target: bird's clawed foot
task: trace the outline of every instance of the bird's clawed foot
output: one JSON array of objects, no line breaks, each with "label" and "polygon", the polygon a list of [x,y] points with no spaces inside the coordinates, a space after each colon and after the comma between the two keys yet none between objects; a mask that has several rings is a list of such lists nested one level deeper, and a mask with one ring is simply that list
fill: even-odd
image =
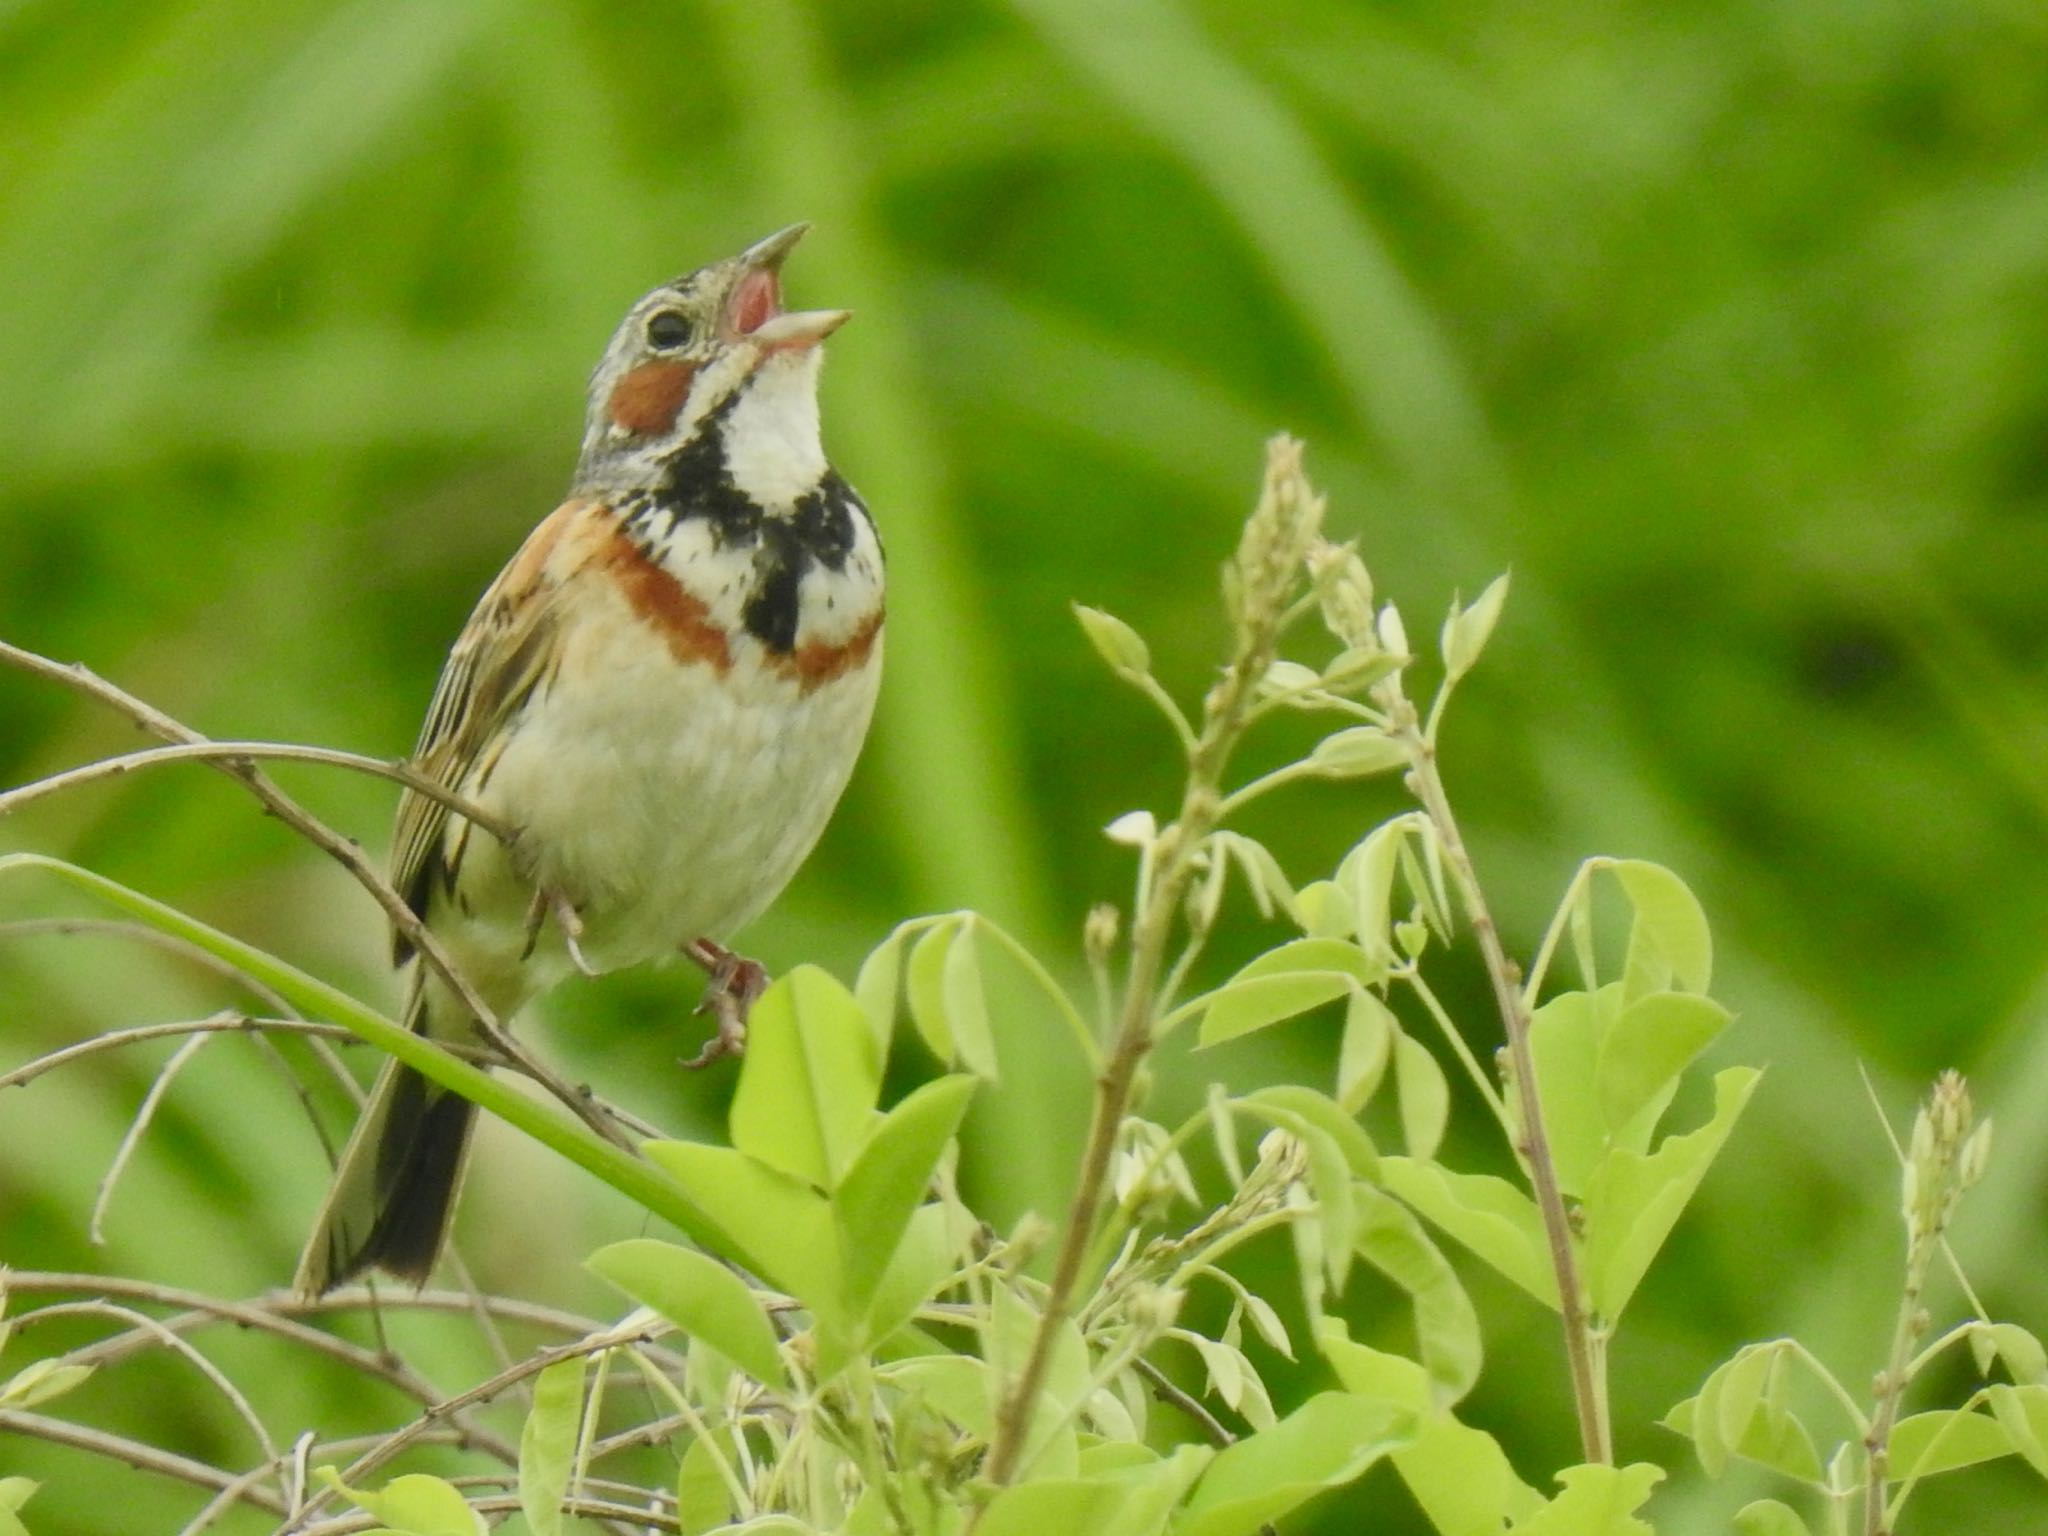
[{"label": "bird's clawed foot", "polygon": [[537,888],[530,904],[526,920],[526,940],[521,955],[522,962],[531,957],[538,942],[540,931],[546,918],[552,915],[560,929],[568,955],[579,972],[588,977],[600,974],[584,955],[580,943],[584,930],[582,919],[571,902],[559,893]]},{"label": "bird's clawed foot", "polygon": [[684,953],[708,972],[709,979],[701,1001],[693,1011],[698,1014],[712,1013],[716,1021],[716,1032],[697,1056],[679,1063],[688,1069],[701,1069],[726,1056],[744,1054],[747,1018],[752,1006],[768,986],[768,975],[759,963],[743,957],[708,939],[698,938],[684,947]]}]

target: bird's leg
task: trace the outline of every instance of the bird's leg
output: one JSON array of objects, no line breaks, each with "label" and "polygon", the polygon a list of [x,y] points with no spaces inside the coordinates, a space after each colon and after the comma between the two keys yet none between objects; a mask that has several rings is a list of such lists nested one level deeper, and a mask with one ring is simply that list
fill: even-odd
[{"label": "bird's leg", "polygon": [[768,977],[762,966],[706,938],[697,938],[684,946],[683,953],[707,971],[709,978],[703,997],[693,1012],[715,1016],[716,1032],[698,1055],[680,1064],[691,1069],[700,1069],[725,1056],[744,1053],[747,1017],[753,1004],[767,987]]},{"label": "bird's leg", "polygon": [[547,916],[553,916],[561,930],[567,952],[573,963],[582,974],[593,977],[599,974],[582,952],[580,940],[584,931],[583,923],[573,904],[562,894],[536,887],[526,918],[526,940],[521,955],[522,962],[531,957],[537,944],[541,928]]}]

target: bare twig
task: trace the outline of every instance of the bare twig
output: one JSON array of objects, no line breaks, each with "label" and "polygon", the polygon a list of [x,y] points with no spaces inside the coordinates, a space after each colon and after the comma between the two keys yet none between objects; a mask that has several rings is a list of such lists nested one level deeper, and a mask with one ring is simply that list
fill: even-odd
[{"label": "bare twig", "polygon": [[1131,1367],[1150,1385],[1157,1396],[1190,1418],[1216,1447],[1223,1448],[1235,1443],[1238,1437],[1224,1425],[1193,1395],[1171,1380],[1162,1369],[1141,1355],[1131,1360]]},{"label": "bare twig", "polygon": [[[286,826],[343,865],[376,902],[390,922],[471,1015],[479,1034],[565,1105],[595,1133],[623,1151],[637,1152],[632,1140],[595,1109],[590,1102],[517,1043],[402,896],[370,862],[357,843],[333,831],[299,805],[246,758],[204,756],[199,759],[243,786]],[[206,737],[78,664],[66,665],[0,640],[0,661],[58,683],[118,710],[147,732],[181,746],[215,745]]]},{"label": "bare twig", "polygon": [[206,1018],[169,1021],[106,1032],[32,1060],[0,1076],[0,1089],[24,1085],[52,1070],[100,1053],[156,1039],[223,1033],[259,1035],[268,1030],[327,1040],[352,1041],[356,1038],[344,1026],[293,1019],[265,1019],[227,1010]]},{"label": "bare twig", "polygon": [[273,1463],[280,1457],[272,1438],[250,1401],[219,1366],[161,1322],[133,1308],[97,1299],[68,1303],[61,1303],[38,1309],[38,1316],[44,1320],[66,1315],[111,1317],[131,1324],[155,1337],[159,1342],[188,1361],[220,1392],[251,1432],[262,1454]]},{"label": "bare twig", "polygon": [[300,744],[260,741],[218,741],[209,739],[144,749],[87,764],[0,793],[0,818],[47,796],[160,764],[193,761],[245,766],[257,760],[289,760],[339,767],[394,781],[474,823],[508,846],[517,835],[508,823],[404,761],[389,760],[340,750]]},{"label": "bare twig", "polygon": [[1410,759],[1408,783],[1430,819],[1478,943],[1503,1027],[1512,1068],[1521,1132],[1517,1153],[1528,1171],[1544,1227],[1558,1291],[1565,1348],[1584,1455],[1588,1462],[1611,1463],[1613,1454],[1601,1341],[1593,1332],[1586,1295],[1579,1275],[1573,1235],[1548,1138],[1530,1041],[1531,1017],[1518,966],[1508,956],[1453,812],[1440,774],[1433,733],[1422,728],[1414,708],[1395,683],[1385,695],[1393,736],[1407,747]]},{"label": "bare twig", "polygon": [[95,1246],[104,1245],[103,1221],[114,1190],[121,1175],[152,1120],[158,1107],[180,1070],[212,1037],[208,1032],[196,1032],[184,1041],[155,1075],[99,1184],[88,1222],[88,1237]]},{"label": "bare twig", "polygon": [[[386,1437],[350,1464],[340,1476],[343,1483],[353,1485],[390,1461],[444,1419],[466,1407],[489,1400],[560,1361],[649,1340],[663,1331],[662,1325],[645,1321],[596,1333],[567,1345],[540,1350],[471,1388],[437,1403],[429,1403],[421,1417]],[[303,1535],[309,1528],[302,1523],[335,1497],[331,1488],[311,1494],[286,1530]]]},{"label": "bare twig", "polygon": [[[621,1521],[645,1529],[679,1532],[684,1529],[678,1517],[650,1508],[601,1499],[565,1497],[560,1506],[564,1512],[593,1519]],[[338,1536],[374,1529],[379,1520],[365,1511],[324,1520],[314,1525],[287,1527],[303,1536]],[[470,1508],[481,1515],[516,1513],[522,1506],[517,1496],[505,1495],[473,1500]]]},{"label": "bare twig", "polygon": [[[206,1463],[135,1440],[29,1411],[0,1408],[0,1429],[85,1451],[123,1463],[134,1468],[210,1489],[223,1490],[244,1481],[241,1477]],[[242,1487],[238,1496],[244,1501],[281,1517],[289,1511],[280,1497],[253,1484]]]}]

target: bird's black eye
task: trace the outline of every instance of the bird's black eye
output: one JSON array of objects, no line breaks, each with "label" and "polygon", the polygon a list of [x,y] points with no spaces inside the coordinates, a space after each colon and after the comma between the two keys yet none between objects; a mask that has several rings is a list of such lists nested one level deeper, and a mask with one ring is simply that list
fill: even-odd
[{"label": "bird's black eye", "polygon": [[646,336],[650,345],[660,350],[672,350],[686,346],[692,337],[692,326],[684,315],[674,310],[660,310],[650,317],[646,326]]}]

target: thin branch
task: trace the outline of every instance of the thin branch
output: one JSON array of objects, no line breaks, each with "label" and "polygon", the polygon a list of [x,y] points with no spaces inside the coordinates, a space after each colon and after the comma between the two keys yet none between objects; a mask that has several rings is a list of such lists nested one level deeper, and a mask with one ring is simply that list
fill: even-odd
[{"label": "thin branch", "polygon": [[1198,1399],[1170,1379],[1160,1367],[1139,1355],[1130,1362],[1132,1368],[1147,1381],[1157,1396],[1193,1420],[1216,1447],[1225,1448],[1235,1443],[1238,1437],[1217,1419]]},{"label": "thin branch", "polygon": [[[585,1356],[619,1346],[652,1340],[663,1328],[654,1322],[638,1322],[591,1335],[566,1345],[540,1350],[471,1388],[438,1402],[430,1402],[422,1416],[386,1437],[350,1464],[341,1474],[341,1482],[352,1486],[390,1461],[443,1420],[465,1408],[490,1399],[563,1360]],[[333,1499],[333,1489],[324,1489],[311,1495],[286,1530],[305,1534],[304,1520]]]},{"label": "thin branch", "polygon": [[1528,1170],[1545,1231],[1558,1290],[1566,1353],[1585,1460],[1611,1464],[1613,1451],[1604,1384],[1599,1378],[1599,1350],[1592,1336],[1587,1299],[1580,1280],[1572,1230],[1548,1140],[1530,1041],[1531,1018],[1518,967],[1508,956],[1452,810],[1438,766],[1434,739],[1419,728],[1412,703],[1395,686],[1387,698],[1394,735],[1408,746],[1410,757],[1409,784],[1432,823],[1478,942],[1504,1030],[1515,1082],[1522,1132],[1516,1151]]},{"label": "thin branch", "polygon": [[[351,1454],[376,1442],[377,1436],[363,1436],[315,1444],[310,1430],[288,1451],[283,1452],[272,1462],[250,1468],[225,1487],[180,1530],[177,1536],[198,1536],[240,1501],[244,1490],[270,1475],[293,1471],[295,1475],[292,1495],[286,1501],[285,1514],[303,1497],[303,1463],[315,1450],[326,1455]],[[424,1438],[445,1443],[460,1443],[461,1437],[454,1430],[445,1430]]]},{"label": "thin branch", "polygon": [[103,1221],[116,1185],[176,1076],[189,1061],[212,1038],[208,1032],[196,1032],[183,1042],[158,1070],[99,1183],[89,1217],[88,1238],[96,1246],[104,1245]]},{"label": "thin branch", "polygon": [[246,1396],[218,1365],[158,1320],[136,1309],[98,1299],[56,1304],[37,1310],[43,1320],[62,1315],[111,1316],[150,1333],[162,1344],[191,1363],[226,1400],[249,1429],[262,1455],[273,1464],[281,1459],[278,1451],[261,1419]]},{"label": "thin branch", "polygon": [[[214,1490],[224,1490],[243,1481],[241,1477],[205,1463],[142,1442],[29,1411],[0,1408],[0,1429],[99,1455],[134,1468]],[[280,1517],[288,1512],[279,1496],[252,1485],[240,1488],[238,1498]]]},{"label": "thin branch", "polygon": [[47,776],[0,794],[0,818],[47,796],[164,763],[195,761],[245,767],[256,760],[292,760],[339,767],[395,782],[469,820],[509,847],[517,833],[508,823],[402,760],[389,760],[336,749],[291,743],[259,741],[220,741],[209,739],[138,750]]},{"label": "thin branch", "polygon": [[205,1018],[170,1021],[106,1032],[34,1059],[0,1076],[0,1089],[24,1085],[54,1069],[105,1051],[162,1038],[223,1033],[259,1035],[268,1030],[328,1040],[353,1041],[356,1037],[343,1026],[292,1019],[266,1019],[228,1010]]},{"label": "thin branch", "polygon": [[[633,1144],[580,1093],[532,1056],[503,1030],[496,1016],[400,893],[369,861],[357,843],[337,833],[309,813],[247,759],[204,757],[199,759],[244,787],[287,827],[343,865],[376,902],[392,925],[470,1014],[480,1035],[562,1102],[597,1135],[629,1154],[637,1151]],[[0,640],[0,661],[59,683],[119,711],[145,731],[178,745],[206,745],[209,739],[77,663],[66,665]]]},{"label": "thin branch", "polygon": [[[593,1519],[626,1522],[643,1528],[679,1533],[684,1529],[678,1517],[649,1508],[602,1499],[565,1497],[560,1506],[563,1512]],[[378,1518],[365,1511],[332,1518],[310,1526],[286,1527],[302,1536],[340,1536],[373,1529],[379,1525]],[[517,1495],[502,1495],[471,1501],[470,1508],[481,1515],[517,1513],[523,1508]]]}]

